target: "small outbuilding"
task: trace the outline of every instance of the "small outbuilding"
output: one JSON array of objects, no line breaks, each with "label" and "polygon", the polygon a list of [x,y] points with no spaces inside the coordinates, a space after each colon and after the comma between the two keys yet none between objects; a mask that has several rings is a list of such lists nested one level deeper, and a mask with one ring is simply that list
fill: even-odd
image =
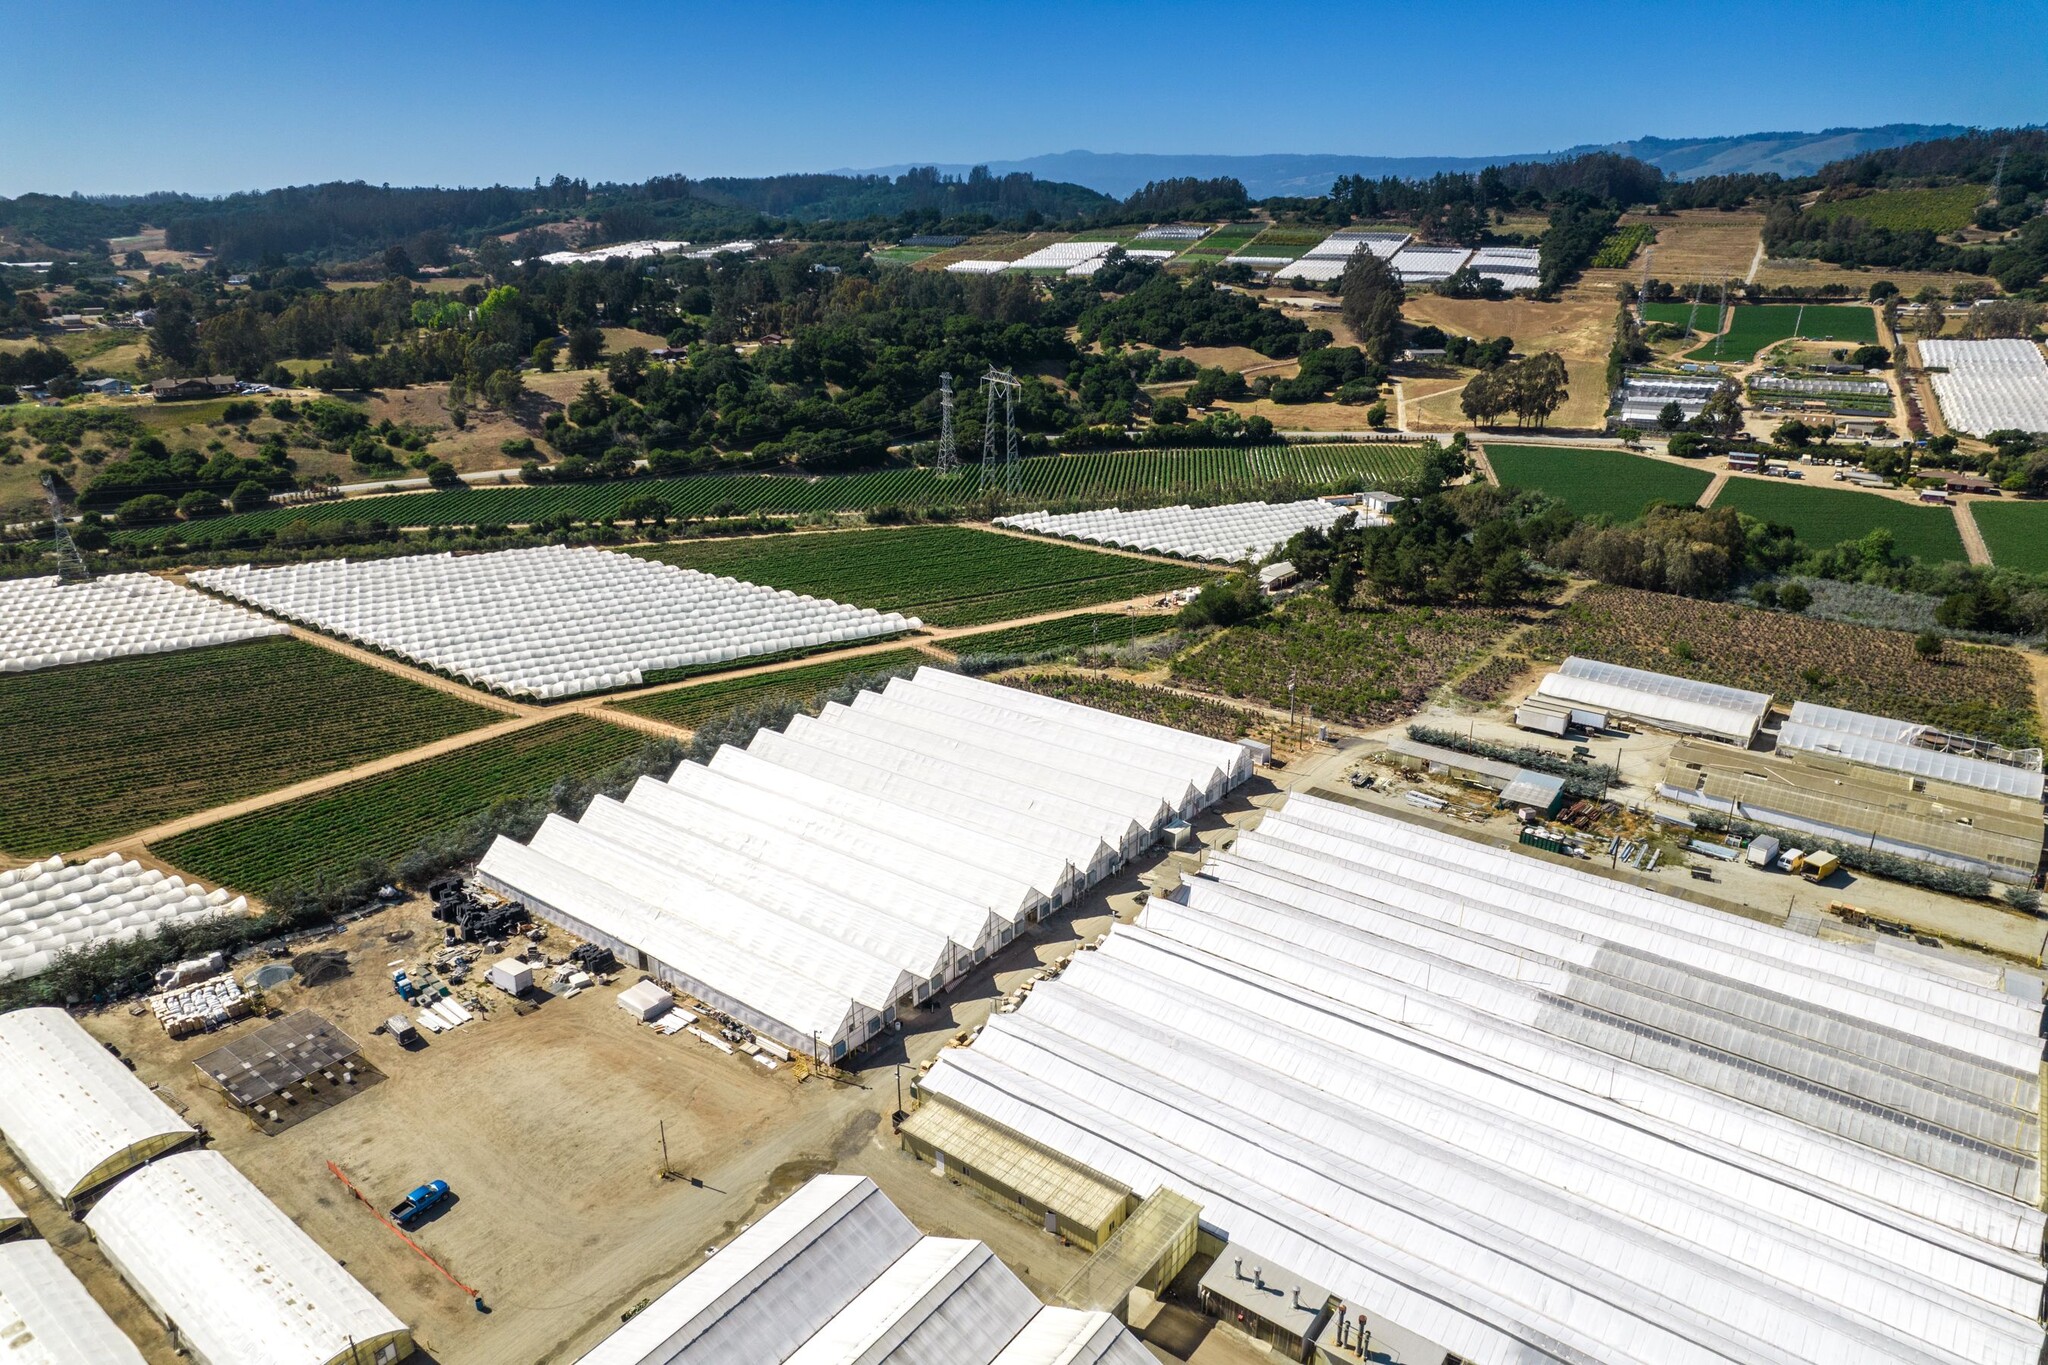
[{"label": "small outbuilding", "polygon": [[531,989],[533,984],[533,974],[531,966],[518,958],[506,958],[492,965],[486,972],[486,979],[492,985],[514,997],[523,995]]},{"label": "small outbuilding", "polygon": [[673,995],[657,981],[647,978],[621,992],[617,999],[618,1006],[642,1022],[649,1022],[667,1013],[674,1005]]}]

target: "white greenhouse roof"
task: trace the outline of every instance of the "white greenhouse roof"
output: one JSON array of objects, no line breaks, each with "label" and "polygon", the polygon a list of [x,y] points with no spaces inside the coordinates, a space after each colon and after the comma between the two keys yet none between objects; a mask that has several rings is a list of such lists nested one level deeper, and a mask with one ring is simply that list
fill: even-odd
[{"label": "white greenhouse roof", "polygon": [[0,673],[33,670],[99,660],[188,649],[289,633],[287,626],[170,581],[133,572],[64,585],[56,576],[0,581]]},{"label": "white greenhouse roof", "polygon": [[995,524],[1020,530],[1195,559],[1228,563],[1264,559],[1296,533],[1311,527],[1325,531],[1349,510],[1317,498],[1282,504],[1252,502],[1206,507],[1177,506],[1126,512],[1116,508],[1067,514],[1037,512],[998,517]]},{"label": "white greenhouse roof", "polygon": [[759,732],[746,750],[722,748],[708,765],[684,763],[665,781],[642,777],[623,801],[597,797],[579,822],[551,815],[526,846],[500,838],[478,867],[490,885],[616,952],[791,1047],[808,1050],[814,1028],[822,1041],[857,1048],[906,1003],[921,1004],[1031,922],[1105,875],[1170,821],[1208,807],[1250,773],[1244,748],[930,669],[774,731]]},{"label": "white greenhouse roof", "polygon": [[0,1245],[0,1359],[11,1365],[144,1365],[144,1357],[63,1263],[47,1241],[25,1240]]},{"label": "white greenhouse roof", "polygon": [[[2040,752],[2037,748],[2015,756],[2020,762],[2000,762],[1923,746],[1920,739],[1931,734],[1943,740],[1952,738],[1928,725],[1801,701],[1794,703],[1788,721],[1818,731],[1882,741],[1937,756],[1960,758],[1972,766],[1954,770],[1973,775],[1966,785],[1982,785],[1988,790],[2039,797],[2042,792]],[[2023,781],[2015,786],[2008,774],[2021,773]],[[1961,777],[1950,777],[1945,780],[1962,781]]]},{"label": "white greenhouse roof", "polygon": [[1330,1289],[1368,1321],[1384,1319],[1481,1365],[1571,1361],[1618,1365],[1849,1365],[2036,1365],[2044,1347],[2038,1191],[2040,1005],[1854,944],[1823,941],[1297,792],[1184,884],[1180,901],[1158,899],[1009,1014],[992,1017],[972,1047],[944,1051],[921,1088],[1136,1189],[1168,1185],[1200,1203],[1208,1231]]},{"label": "white greenhouse roof", "polygon": [[168,925],[247,912],[247,901],[222,889],[211,890],[113,853],[72,865],[57,857],[0,873],[0,983],[42,974],[65,952],[110,942],[126,942],[154,935]]},{"label": "white greenhouse roof", "polygon": [[0,1134],[42,1186],[55,1198],[65,1200],[195,1135],[195,1131],[61,1008],[37,1007],[0,1014]]},{"label": "white greenhouse roof", "polygon": [[1780,727],[1778,749],[1841,758],[1874,767],[2039,802],[2043,797],[2044,774],[2014,766],[1805,723],[1795,717]]},{"label": "white greenhouse roof", "polygon": [[5,1186],[0,1184],[0,1238],[28,1222],[27,1215],[14,1200]]},{"label": "white greenhouse roof", "polygon": [[347,1360],[353,1346],[372,1359],[379,1344],[405,1339],[407,1327],[217,1151],[194,1151],[165,1158],[126,1177],[103,1196],[85,1220],[100,1247],[150,1306],[171,1322],[207,1365],[324,1365]]},{"label": "white greenhouse roof", "polygon": [[871,1365],[1150,1365],[1151,1357],[1107,1315],[1044,1307],[983,1243],[921,1235],[868,1178],[843,1175],[821,1175],[809,1181],[578,1361],[577,1365]]},{"label": "white greenhouse roof", "polygon": [[195,572],[191,581],[341,637],[383,649],[463,680],[513,695],[550,699],[642,683],[646,673],[877,638],[917,628],[919,621],[600,549],[547,546],[474,555],[422,555],[370,561],[329,560],[258,569],[247,565]]},{"label": "white greenhouse roof", "polygon": [[1770,695],[1572,656],[1539,682],[1538,693],[1572,705],[1627,716],[1682,733],[1702,734],[1747,746],[1771,709]]},{"label": "white greenhouse roof", "polygon": [[1980,436],[1992,431],[2011,428],[2035,433],[2048,432],[2048,361],[2036,343],[2021,339],[1959,340],[1934,339],[1918,342],[1922,365],[1946,370],[1929,376],[1944,417],[1951,428]]}]

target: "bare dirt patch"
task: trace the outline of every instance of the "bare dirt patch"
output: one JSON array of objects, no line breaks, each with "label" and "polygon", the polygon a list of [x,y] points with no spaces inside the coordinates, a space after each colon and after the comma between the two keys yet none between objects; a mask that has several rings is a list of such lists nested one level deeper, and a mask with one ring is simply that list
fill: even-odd
[{"label": "bare dirt patch", "polygon": [[[1762,214],[1745,211],[1683,210],[1671,215],[1627,214],[1620,220],[1624,225],[1642,223],[1658,229],[1650,271],[1654,278],[1675,282],[1702,280],[1714,282],[1745,278],[1753,262],[1761,239]],[[1641,275],[1641,258],[1639,254],[1634,271],[1616,272],[1631,278]]]}]

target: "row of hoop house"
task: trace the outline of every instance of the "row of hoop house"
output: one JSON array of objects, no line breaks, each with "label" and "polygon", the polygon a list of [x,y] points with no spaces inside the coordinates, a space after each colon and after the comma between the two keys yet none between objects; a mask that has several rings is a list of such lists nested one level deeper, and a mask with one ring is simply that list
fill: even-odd
[{"label": "row of hoop house", "polygon": [[479,865],[479,881],[794,1050],[839,1059],[873,1039],[904,1009],[922,1003],[1039,918],[1122,866],[1174,822],[1207,807],[1251,774],[1247,748],[929,668],[775,732],[763,730],[745,750],[724,747],[707,765],[685,763],[666,781],[643,777],[623,802],[597,798],[578,822],[552,816],[527,845],[500,837]]},{"label": "row of hoop house", "polygon": [[106,659],[194,648],[290,633],[288,626],[149,574],[130,573],[68,585],[52,575],[0,582],[0,673],[35,670]]},{"label": "row of hoop house", "polygon": [[2043,1213],[2038,1209],[2040,982],[1897,946],[1822,940],[1297,792],[1182,885],[982,1030],[973,1047],[947,1049],[920,1084],[921,1101],[1000,1128],[1136,1193],[1167,1185],[1201,1205],[1204,1230],[1252,1263],[1325,1285],[1368,1328],[1391,1323],[1474,1365],[1885,1365],[2038,1365],[2043,1349]]},{"label": "row of hoop house", "polygon": [[1107,1312],[1045,1306],[982,1242],[922,1235],[870,1179],[829,1173],[809,1181],[578,1361],[582,1365],[841,1365],[851,1362],[948,1365],[1152,1365],[1155,1359]]},{"label": "row of hoop house", "polygon": [[[181,1343],[204,1365],[390,1365],[413,1351],[408,1328],[218,1152],[186,1148],[199,1134],[61,1009],[31,1008],[0,1014],[0,1135],[43,1189],[75,1212],[91,1199],[83,1220],[104,1255],[153,1311],[178,1327]],[[125,1365],[143,1359],[96,1307],[55,1258],[0,1247],[0,1300],[20,1316],[51,1365]],[[0,1198],[0,1232],[20,1214]]]}]

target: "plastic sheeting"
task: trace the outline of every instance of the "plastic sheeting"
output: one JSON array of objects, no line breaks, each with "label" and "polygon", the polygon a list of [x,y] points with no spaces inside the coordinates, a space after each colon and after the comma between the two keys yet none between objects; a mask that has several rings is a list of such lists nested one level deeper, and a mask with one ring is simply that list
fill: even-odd
[{"label": "plastic sheeting", "polygon": [[1538,694],[1572,705],[1630,717],[1676,732],[1709,736],[1742,746],[1749,745],[1770,709],[1771,699],[1768,695],[1571,656],[1539,683]]},{"label": "plastic sheeting", "polygon": [[646,672],[713,665],[764,654],[850,643],[914,630],[919,621],[603,550],[549,546],[476,555],[425,555],[364,562],[330,560],[259,569],[246,565],[194,573],[193,582],[338,635],[394,653],[463,680],[515,695],[548,699],[642,683]]},{"label": "plastic sheeting", "polygon": [[77,663],[194,648],[289,633],[289,627],[164,579],[138,573],[114,575],[67,585],[54,576],[0,581],[0,673],[35,670]]},{"label": "plastic sheeting", "polygon": [[[1211,1231],[1329,1287],[1367,1317],[1391,1321],[1475,1362],[1697,1362],[2033,1365],[2041,1350],[2041,1212],[1920,1160],[1936,1143],[1889,1152],[1636,1059],[1662,1033],[1771,1071],[1802,1040],[1873,1114],[1911,1094],[1984,1114],[2031,1109],[2032,1069],[2005,1068],[2006,1094],[1990,1095],[2002,1063],[1968,1059],[1920,1033],[1927,1018],[2022,1042],[2040,1014],[1985,986],[1736,918],[1299,794],[1187,886],[1187,905],[1158,900],[1012,1013],[991,1019],[973,1048],[946,1051],[921,1087],[1138,1189],[1165,1183],[1199,1201]],[[1774,956],[1787,979],[1809,980],[1844,1009],[1754,987]],[[1635,1044],[1606,1052],[1577,1030],[1590,1017],[1628,1025]],[[1894,1086],[1890,1103],[1873,1103],[1856,1087]],[[1632,950],[1597,931],[1596,922],[1638,938]]]},{"label": "plastic sheeting", "polygon": [[1306,528],[1326,530],[1349,510],[1317,498],[1288,503],[1248,502],[1197,508],[1185,505],[1129,511],[1114,508],[1066,514],[1034,512],[996,518],[995,524],[1026,531],[1201,560],[1234,563],[1263,560],[1288,539]]},{"label": "plastic sheeting", "polygon": [[1901,721],[1796,702],[1791,717],[1781,728],[1777,745],[1781,749],[1838,757],[1884,769],[2038,802],[2044,791],[2044,775],[2036,769],[1919,747],[1912,740],[1927,728]]},{"label": "plastic sheeting", "polygon": [[2003,429],[2048,433],[2048,363],[2037,343],[2020,339],[1968,340],[1933,339],[1918,342],[1921,361],[1932,372],[1929,376],[1946,422],[1955,430],[1980,435]]},{"label": "plastic sheeting", "polygon": [[220,888],[211,891],[114,853],[72,865],[57,857],[0,873],[0,983],[41,974],[64,952],[104,943],[121,943],[156,934],[167,925],[247,912],[247,901]]},{"label": "plastic sheeting", "polygon": [[10,1365],[144,1365],[144,1358],[64,1264],[47,1242],[28,1240],[0,1245],[0,1356]]},{"label": "plastic sheeting", "polygon": [[85,1221],[108,1258],[156,1313],[175,1324],[196,1355],[211,1365],[329,1365],[354,1353],[371,1362],[388,1344],[410,1349],[407,1327],[216,1151],[197,1151],[171,1156],[129,1175],[100,1199]]},{"label": "plastic sheeting", "polygon": [[37,1180],[52,1196],[65,1201],[192,1137],[196,1132],[62,1009],[38,1007],[0,1014],[0,1134]]}]

